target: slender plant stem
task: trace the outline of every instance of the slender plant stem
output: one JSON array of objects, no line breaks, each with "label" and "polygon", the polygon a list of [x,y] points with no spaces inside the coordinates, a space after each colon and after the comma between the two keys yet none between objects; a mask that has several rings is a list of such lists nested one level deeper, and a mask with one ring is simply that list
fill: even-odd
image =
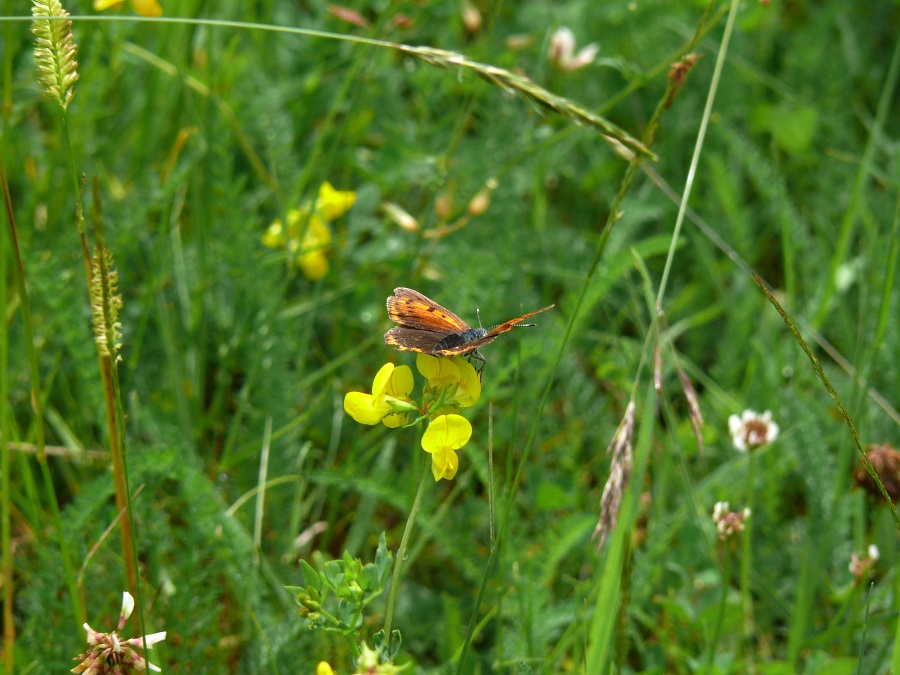
[{"label": "slender plant stem", "polygon": [[748,448],[748,462],[747,485],[746,506],[750,511],[751,517],[744,520],[744,528],[742,536],[740,579],[743,628],[740,644],[743,651],[744,639],[753,634],[753,608],[750,590],[750,574],[752,562],[752,540],[753,514],[755,506],[755,479],[758,461],[756,457],[757,451],[753,448]]},{"label": "slender plant stem", "polygon": [[731,579],[731,555],[727,546],[723,546],[722,551],[724,555],[724,560],[721,580],[722,586],[722,590],[713,632],[710,642],[705,671],[707,673],[711,673],[715,672],[713,665],[715,655],[720,637],[727,605],[727,600]]},{"label": "slender plant stem", "polygon": [[722,41],[717,57],[715,67],[697,137],[682,196],[679,203],[679,208],[667,258],[659,287],[656,305],[661,306],[666,289],[669,275],[673,263],[679,237],[684,220],[705,138],[707,128],[711,117],[719,82],[728,51],[731,36],[733,32],[738,7],[740,3],[736,0],[732,0],[731,7],[727,18]]},{"label": "slender plant stem", "polygon": [[[123,411],[118,373],[118,347],[116,343],[116,320],[113,314],[114,291],[110,270],[107,265],[108,253],[105,242],[105,227],[102,217],[102,205],[99,184],[96,178],[93,183],[93,197],[92,218],[96,243],[96,256],[99,279],[93,279],[93,268],[88,264],[87,268],[90,272],[87,280],[91,301],[94,302],[93,292],[94,284],[99,282],[101,291],[102,317],[94,319],[104,322],[103,333],[106,340],[105,349],[98,349],[98,359],[104,398],[117,507],[123,515],[119,530],[128,588],[136,600],[142,636],[146,634],[141,591],[138,572],[138,559],[134,518],[127,467]],[[81,220],[82,243],[87,243]]]},{"label": "slender plant stem", "polygon": [[387,646],[387,653],[391,654],[391,632],[394,608],[398,589],[402,565],[407,552],[411,533],[420,505],[426,478],[430,470],[430,465],[425,463],[414,500],[408,517],[395,560],[385,617],[384,633]]}]

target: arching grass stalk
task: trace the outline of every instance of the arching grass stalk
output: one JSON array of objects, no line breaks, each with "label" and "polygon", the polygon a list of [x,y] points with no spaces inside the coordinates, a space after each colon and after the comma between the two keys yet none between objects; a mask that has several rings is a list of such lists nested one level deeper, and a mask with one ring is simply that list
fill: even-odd
[{"label": "arching grass stalk", "polygon": [[843,420],[848,427],[866,470],[874,481],[889,507],[896,526],[900,530],[900,517],[893,503],[877,473],[874,469],[862,445],[857,431],[850,418],[848,413],[819,362],[800,333],[791,320],[786,311],[780,304],[759,276],[754,273],[753,277],[766,297],[779,313],[790,331],[804,352],[810,360],[817,375],[823,383],[826,390],[834,401]]}]

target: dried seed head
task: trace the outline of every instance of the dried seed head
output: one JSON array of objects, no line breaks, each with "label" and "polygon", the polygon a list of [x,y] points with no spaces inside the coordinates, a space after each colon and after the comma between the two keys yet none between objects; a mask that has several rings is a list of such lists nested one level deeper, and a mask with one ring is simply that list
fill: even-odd
[{"label": "dried seed head", "polygon": [[635,416],[635,402],[631,400],[612,440],[607,449],[608,454],[612,450],[612,458],[610,468],[610,474],[601,497],[599,520],[592,537],[599,539],[597,547],[598,554],[602,549],[609,534],[615,527],[624,491],[627,487],[633,462],[633,439]]},{"label": "dried seed head", "polygon": [[382,211],[399,227],[407,232],[414,233],[418,231],[420,226],[417,220],[403,208],[396,204],[391,202],[386,202],[381,205]]},{"label": "dried seed head", "polygon": [[[887,443],[880,446],[872,444],[866,446],[866,452],[872,467],[878,475],[887,493],[895,503],[900,499],[900,453]],[[874,496],[881,498],[881,492],[860,458],[860,463],[854,471],[853,478],[857,485]]]},{"label": "dried seed head", "polygon": [[467,31],[472,34],[476,33],[481,29],[483,21],[481,13],[477,6],[473,4],[470,0],[464,0],[461,4],[460,10],[463,23]]},{"label": "dried seed head", "polygon": [[498,186],[496,179],[492,178],[486,182],[484,187],[472,198],[468,205],[468,213],[473,217],[481,215],[489,208],[490,204],[491,194]]}]

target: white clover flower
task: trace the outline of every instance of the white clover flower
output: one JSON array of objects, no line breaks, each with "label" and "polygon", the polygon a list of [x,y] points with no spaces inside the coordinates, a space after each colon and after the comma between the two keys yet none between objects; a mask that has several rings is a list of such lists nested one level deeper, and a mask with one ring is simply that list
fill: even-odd
[{"label": "white clover flower", "polygon": [[851,560],[848,566],[851,573],[854,577],[854,583],[858,584],[865,580],[879,558],[880,554],[878,547],[875,544],[868,546],[866,558],[860,558],[855,552],[851,554]]},{"label": "white clover flower", "polygon": [[159,667],[151,663],[132,648],[151,648],[157,643],[166,639],[166,631],[158,632],[142,637],[122,639],[119,634],[134,608],[134,598],[126,591],[123,596],[118,629],[109,633],[100,633],[84,622],[83,626],[87,633],[88,650],[74,659],[80,663],[70,671],[76,673],[89,673],[93,675],[120,674],[146,671],[162,672]]},{"label": "white clover flower", "polygon": [[734,446],[737,450],[745,451],[773,442],[778,436],[780,429],[778,425],[772,421],[772,412],[767,410],[761,415],[749,409],[742,412],[741,416],[733,415],[729,416],[729,430],[731,434]]},{"label": "white clover flower", "polygon": [[714,506],[712,517],[715,524],[720,540],[725,540],[729,538],[733,535],[745,529],[745,520],[751,516],[751,509],[745,508],[740,511],[731,511],[728,502],[717,502]]}]

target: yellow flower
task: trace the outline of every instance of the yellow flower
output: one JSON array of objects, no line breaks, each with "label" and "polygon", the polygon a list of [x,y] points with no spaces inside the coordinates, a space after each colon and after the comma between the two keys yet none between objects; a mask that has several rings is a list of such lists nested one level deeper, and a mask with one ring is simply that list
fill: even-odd
[{"label": "yellow flower", "polygon": [[412,371],[408,366],[395,367],[392,363],[383,366],[375,376],[371,394],[360,392],[350,392],[345,395],[344,409],[353,419],[362,424],[373,425],[383,422],[387,427],[396,428],[408,422],[408,413],[417,410],[408,397],[414,386]]},{"label": "yellow flower", "polygon": [[470,438],[472,433],[471,424],[464,418],[458,415],[452,414],[439,416],[431,422],[423,435],[421,443],[424,450],[432,455],[432,471],[435,481],[454,478],[458,468],[458,458],[456,451],[464,446]]},{"label": "yellow flower", "polygon": [[294,260],[306,277],[312,281],[322,280],[330,268],[327,257],[332,239],[328,223],[338,218],[353,206],[357,195],[351,191],[337,191],[326,181],[320,186],[318,197],[313,205],[306,203],[288,212],[286,228],[280,219],[273,221],[262,238],[263,244],[270,248],[285,248],[295,256]]},{"label": "yellow flower", "polygon": [[481,393],[481,382],[474,368],[466,358],[439,358],[427,354],[419,353],[416,358],[417,369],[428,381],[428,388],[435,390],[435,397],[445,396],[438,411],[450,410],[456,411],[473,406],[479,400]]},{"label": "yellow flower", "polygon": [[330,222],[337,219],[345,213],[354,205],[356,198],[356,193],[352,191],[341,191],[335,190],[331,184],[326,181],[322,183],[315,205],[315,210],[325,221]]},{"label": "yellow flower", "polygon": [[[163,14],[162,8],[156,0],[131,0],[130,3],[135,12],[139,15],[147,17],[157,17]],[[117,9],[123,4],[123,0],[94,0],[93,5],[94,10],[101,11],[111,8]]]},{"label": "yellow flower", "polygon": [[316,675],[334,675],[334,671],[328,662],[322,661],[317,665],[316,670]]}]

